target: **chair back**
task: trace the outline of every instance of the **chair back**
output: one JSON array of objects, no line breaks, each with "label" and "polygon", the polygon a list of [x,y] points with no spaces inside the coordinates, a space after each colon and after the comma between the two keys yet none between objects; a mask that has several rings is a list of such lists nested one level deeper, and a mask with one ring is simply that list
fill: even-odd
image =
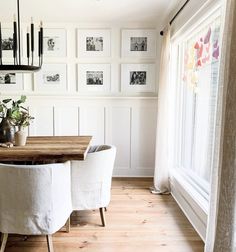
[{"label": "chair back", "polygon": [[73,210],[97,209],[98,208],[105,207],[109,204],[110,200],[110,195],[112,174],[113,170],[116,153],[116,146],[102,145],[100,146],[96,146],[91,148],[84,161],[71,161],[71,175],[72,197],[72,204]]},{"label": "chair back", "polygon": [[52,234],[59,230],[64,224],[72,211],[71,198],[70,162],[65,163],[38,165],[12,165],[0,164],[0,232],[5,233],[13,233],[29,235]]}]

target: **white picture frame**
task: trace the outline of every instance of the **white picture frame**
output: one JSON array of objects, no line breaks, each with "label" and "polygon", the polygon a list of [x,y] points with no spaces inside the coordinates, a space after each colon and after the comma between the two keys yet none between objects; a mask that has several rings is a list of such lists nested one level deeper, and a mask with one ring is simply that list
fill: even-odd
[{"label": "white picture frame", "polygon": [[1,73],[0,74],[0,91],[22,91],[24,89],[23,82],[23,74],[19,73],[7,73],[3,72]]},{"label": "white picture frame", "polygon": [[[44,28],[43,31],[43,57],[46,58],[62,58],[67,56],[67,33],[66,29],[60,28],[55,28],[57,29],[51,28]],[[34,59],[36,65],[38,62],[38,34],[38,30],[35,30],[34,35]],[[26,36],[23,36],[23,53],[24,57],[27,57]],[[25,33],[26,35],[27,31],[25,28],[24,35]],[[30,62],[31,60],[31,50],[30,52]],[[49,45],[51,46],[50,48],[49,50]],[[30,41],[30,45],[31,47],[31,43]],[[48,42],[51,41],[50,43]]]},{"label": "white picture frame", "polygon": [[156,64],[122,64],[121,67],[121,92],[155,92],[156,90],[156,74],[155,76],[156,70]]},{"label": "white picture frame", "polygon": [[157,33],[156,29],[124,29],[122,30],[121,55],[123,57],[128,57],[133,58],[131,57],[148,58],[154,58],[156,57],[156,53]]},{"label": "white picture frame", "polygon": [[37,91],[48,92],[59,93],[67,91],[67,65],[65,64],[48,64],[44,63],[40,71],[34,74],[34,90]]},{"label": "white picture frame", "polygon": [[109,64],[79,64],[77,65],[78,69],[78,92],[108,92],[110,91],[111,83],[111,65]]},{"label": "white picture frame", "polygon": [[77,29],[77,56],[81,58],[94,57],[110,57],[111,55],[111,33],[110,29]]},{"label": "white picture frame", "polygon": [[65,29],[54,29],[48,28],[43,30],[43,56],[46,57],[66,57],[67,55],[67,33]]}]

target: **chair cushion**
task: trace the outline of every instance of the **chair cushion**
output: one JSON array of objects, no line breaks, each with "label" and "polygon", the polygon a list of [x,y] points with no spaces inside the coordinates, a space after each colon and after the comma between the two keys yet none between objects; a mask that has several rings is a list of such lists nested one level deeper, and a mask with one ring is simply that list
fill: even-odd
[{"label": "chair cushion", "polygon": [[111,146],[105,145],[94,145],[96,146],[91,146],[89,149],[88,153],[91,153],[101,151],[106,150],[111,148]]}]

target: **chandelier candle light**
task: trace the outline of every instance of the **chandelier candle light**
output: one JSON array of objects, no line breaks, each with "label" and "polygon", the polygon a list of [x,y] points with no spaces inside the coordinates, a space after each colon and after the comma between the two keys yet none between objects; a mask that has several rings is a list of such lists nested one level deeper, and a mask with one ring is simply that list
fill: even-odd
[{"label": "chandelier candle light", "polygon": [[[27,53],[27,65],[21,64],[21,39],[20,32],[21,34],[20,17],[20,11],[19,0],[17,0],[17,12],[18,24],[16,19],[16,15],[14,15],[13,24],[13,47],[12,45],[14,63],[13,65],[9,65],[3,64],[2,55],[2,38],[1,21],[0,24],[0,72],[14,72],[12,73],[19,72],[34,72],[40,70],[43,63],[43,25],[41,20],[38,33],[38,54],[39,62],[38,66],[34,66],[34,27],[33,18],[31,18],[30,34],[29,31],[29,26],[27,29],[26,39]],[[31,58],[31,65],[30,62],[30,56]]]}]

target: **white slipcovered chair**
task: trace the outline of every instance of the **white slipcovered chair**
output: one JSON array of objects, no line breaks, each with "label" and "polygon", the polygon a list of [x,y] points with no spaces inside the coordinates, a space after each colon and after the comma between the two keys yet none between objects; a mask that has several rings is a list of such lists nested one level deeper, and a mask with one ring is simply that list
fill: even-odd
[{"label": "white slipcovered chair", "polygon": [[51,235],[60,229],[66,222],[72,211],[71,190],[70,162],[65,163],[34,165],[14,165],[0,164],[0,232],[2,232],[2,242],[0,252],[4,251],[7,242],[8,234],[37,235],[46,235],[47,238],[48,250],[53,252],[53,248]]},{"label": "white slipcovered chair", "polygon": [[102,225],[105,226],[105,221],[104,210],[108,205],[110,201],[112,175],[116,153],[116,149],[114,146],[104,145],[96,146],[90,147],[90,149],[85,160],[83,161],[71,161],[71,172],[72,200],[72,204],[73,210],[91,210],[99,208],[101,217]]}]

